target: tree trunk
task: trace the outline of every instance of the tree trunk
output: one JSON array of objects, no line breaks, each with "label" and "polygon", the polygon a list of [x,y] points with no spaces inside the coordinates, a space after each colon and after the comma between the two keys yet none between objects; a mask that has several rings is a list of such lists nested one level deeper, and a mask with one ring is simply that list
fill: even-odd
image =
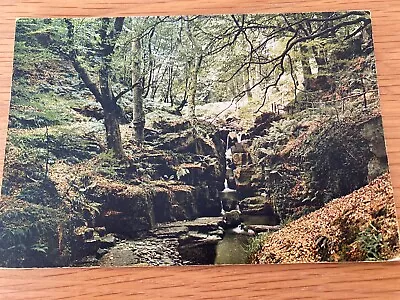
[{"label": "tree trunk", "polygon": [[118,119],[116,114],[116,110],[114,110],[108,111],[104,110],[104,122],[106,130],[106,138],[108,149],[113,150],[115,157],[119,158],[123,158],[124,157],[124,153],[122,145],[122,141],[120,132]]},{"label": "tree trunk", "polygon": [[143,77],[141,71],[142,67],[141,58],[141,43],[140,39],[132,41],[132,51],[136,58],[133,63],[132,76],[132,83],[134,86],[133,91],[132,124],[133,131],[132,138],[133,141],[136,145],[141,146],[143,142],[144,138],[144,132],[145,118],[143,108]]},{"label": "tree trunk", "polygon": [[197,89],[198,74],[200,70],[202,60],[202,56],[200,55],[195,58],[194,65],[193,69],[192,67],[191,78],[190,87],[188,93],[188,100],[189,116],[195,119],[196,117],[195,107],[196,105],[195,101]]},{"label": "tree trunk", "polygon": [[253,97],[251,89],[250,80],[250,70],[248,67],[247,70],[244,71],[244,88],[245,86],[246,94],[249,101],[252,97]]},{"label": "tree trunk", "polygon": [[[124,21],[123,17],[115,19],[113,29],[109,33],[109,26],[111,22],[111,18],[103,18],[102,21],[100,31],[101,40],[100,47],[101,60],[99,74],[99,86],[92,81],[87,71],[79,61],[76,50],[72,49],[69,54],[69,58],[72,62],[73,66],[86,86],[91,92],[95,98],[101,105],[103,109],[105,118],[104,121],[106,132],[107,149],[112,150],[117,158],[124,158],[124,154],[118,119],[118,107],[110,86],[110,75],[112,56],[117,38],[121,32]],[[69,43],[73,46],[74,28],[73,23],[69,19],[65,19],[67,26]]]},{"label": "tree trunk", "polygon": [[322,50],[317,48],[318,47],[313,46],[312,49],[313,55],[314,53],[315,60],[317,64],[318,68],[318,74],[321,75],[326,75],[327,71],[327,59],[325,56],[325,54]]},{"label": "tree trunk", "polygon": [[173,93],[172,89],[173,87],[173,68],[171,65],[169,71],[168,88],[168,92],[170,105],[172,108],[174,104]]},{"label": "tree trunk", "polygon": [[98,100],[103,108],[104,114],[104,121],[106,132],[106,137],[107,145],[108,149],[113,150],[115,157],[119,158],[123,158],[124,154],[118,118],[118,107],[115,100],[110,87],[109,82],[109,72],[111,60],[109,56],[103,59],[102,65],[100,71],[100,83],[101,99]]},{"label": "tree trunk", "polygon": [[309,52],[307,46],[302,45],[300,46],[301,58],[301,62],[303,73],[304,81],[303,86],[304,84],[304,89],[305,91],[309,91],[311,87],[311,78],[312,74],[310,65],[309,60]]},{"label": "tree trunk", "polygon": [[190,78],[191,76],[190,84],[188,92],[188,102],[189,116],[196,120],[195,104],[196,106],[195,100],[197,91],[198,77],[199,72],[201,67],[203,56],[203,51],[197,40],[196,40],[192,34],[191,28],[189,20],[187,20],[186,25],[187,25],[186,30],[187,35],[192,44],[194,53],[191,63],[189,65],[191,66],[190,71]]}]

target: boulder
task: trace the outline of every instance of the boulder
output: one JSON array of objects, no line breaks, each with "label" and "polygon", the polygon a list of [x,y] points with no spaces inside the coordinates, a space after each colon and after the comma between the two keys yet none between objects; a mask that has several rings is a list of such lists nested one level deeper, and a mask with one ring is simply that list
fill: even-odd
[{"label": "boulder", "polygon": [[99,259],[110,251],[106,250],[108,249],[99,248],[96,253],[96,259]]},{"label": "boulder", "polygon": [[273,204],[271,200],[263,196],[256,196],[254,197],[249,197],[244,199],[240,201],[239,206],[243,214],[250,215],[260,215],[271,216],[275,215],[274,209],[273,208]]},{"label": "boulder", "polygon": [[386,172],[388,168],[387,154],[386,150],[381,116],[377,116],[359,124],[360,131],[363,138],[364,138],[369,142],[369,146],[370,150],[373,155],[368,164],[368,180],[369,182]]},{"label": "boulder", "polygon": [[107,234],[106,236],[99,238],[100,245],[100,248],[108,248],[114,246],[116,244],[116,240],[115,236],[111,234]]},{"label": "boulder", "polygon": [[152,194],[150,190],[144,185],[138,186],[120,183],[103,178],[99,178],[94,185],[86,191],[86,195],[91,200],[101,204],[101,210],[100,214],[96,219],[96,226],[105,226],[108,232],[117,233],[130,236],[136,236],[139,232],[147,231],[153,227],[155,223],[151,198]]},{"label": "boulder", "polygon": [[209,264],[213,264],[216,256],[216,249],[218,242],[222,240],[222,237],[215,235],[210,235],[202,233],[194,232],[189,232],[189,233],[179,238],[179,243],[178,250],[182,259],[190,262],[194,264],[203,264],[201,265]]},{"label": "boulder", "polygon": [[95,227],[94,229],[100,237],[102,237],[106,235],[106,228],[104,227]]},{"label": "boulder", "polygon": [[97,250],[98,250],[100,245],[100,241],[97,239],[88,239],[90,240],[85,240],[82,246],[80,255],[85,256],[95,254]]},{"label": "boulder", "polygon": [[241,214],[239,210],[232,210],[227,212],[226,212],[223,218],[223,228],[225,229],[230,228],[234,228],[240,225],[242,222]]},{"label": "boulder", "polygon": [[252,177],[254,173],[254,168],[250,165],[246,166],[238,167],[232,172],[234,172],[234,176],[236,185],[236,190],[242,195],[246,196],[250,196],[254,193],[254,189],[252,185],[253,182]]},{"label": "boulder", "polygon": [[249,130],[250,137],[255,137],[264,135],[271,125],[272,122],[277,121],[283,117],[280,116],[272,112],[266,112],[256,117],[254,126],[251,128]]},{"label": "boulder", "polygon": [[178,247],[177,249],[182,259],[190,264],[212,264],[215,258],[216,252],[216,245],[222,238],[224,231],[220,228],[218,224],[222,219],[219,217],[204,217],[189,221],[181,221],[159,224],[150,232],[152,236],[157,239],[169,240],[178,239]]},{"label": "boulder", "polygon": [[246,165],[251,163],[251,158],[249,153],[245,152],[241,152],[237,153],[233,153],[232,156],[232,160],[234,165],[237,166],[241,166]]},{"label": "boulder", "polygon": [[156,110],[150,113],[146,114],[146,127],[156,130],[162,133],[173,132],[180,132],[186,130],[190,128],[190,121],[181,117],[181,116],[163,111]]}]

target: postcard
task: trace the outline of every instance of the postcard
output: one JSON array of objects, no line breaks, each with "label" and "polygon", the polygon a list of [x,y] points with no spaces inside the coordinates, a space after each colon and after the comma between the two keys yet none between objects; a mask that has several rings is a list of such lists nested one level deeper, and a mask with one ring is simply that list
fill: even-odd
[{"label": "postcard", "polygon": [[365,11],[309,13],[126,17],[104,18],[18,19],[16,26],[13,78],[0,212],[0,267],[117,266],[172,266],[191,265],[296,263],[391,260],[399,256],[397,222],[380,109],[370,13]]}]

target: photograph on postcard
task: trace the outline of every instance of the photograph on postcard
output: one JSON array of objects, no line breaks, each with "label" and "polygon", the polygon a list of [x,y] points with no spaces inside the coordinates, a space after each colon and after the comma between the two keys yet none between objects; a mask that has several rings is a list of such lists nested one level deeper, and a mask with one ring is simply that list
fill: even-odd
[{"label": "photograph on postcard", "polygon": [[0,211],[0,267],[110,266],[170,266],[191,265],[297,263],[389,260],[398,257],[398,228],[381,117],[370,13],[362,11],[285,14],[213,15],[92,18],[19,19],[16,23],[13,77]]}]

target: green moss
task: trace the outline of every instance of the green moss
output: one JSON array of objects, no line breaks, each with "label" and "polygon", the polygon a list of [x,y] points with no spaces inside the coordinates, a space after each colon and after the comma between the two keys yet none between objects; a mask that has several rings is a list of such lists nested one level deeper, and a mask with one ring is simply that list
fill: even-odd
[{"label": "green moss", "polygon": [[11,128],[34,128],[55,125],[70,124],[76,121],[76,115],[71,108],[76,105],[76,101],[59,96],[51,92],[45,93],[38,93],[25,85],[26,84],[19,84],[14,88],[11,103],[11,107],[9,120]]},{"label": "green moss", "polygon": [[75,215],[69,215],[58,209],[53,209],[39,205],[29,203],[11,198],[3,198],[0,207],[0,265],[4,267],[39,267],[63,265],[72,259],[71,251],[74,246],[74,239],[73,228],[82,223],[81,219]]}]

